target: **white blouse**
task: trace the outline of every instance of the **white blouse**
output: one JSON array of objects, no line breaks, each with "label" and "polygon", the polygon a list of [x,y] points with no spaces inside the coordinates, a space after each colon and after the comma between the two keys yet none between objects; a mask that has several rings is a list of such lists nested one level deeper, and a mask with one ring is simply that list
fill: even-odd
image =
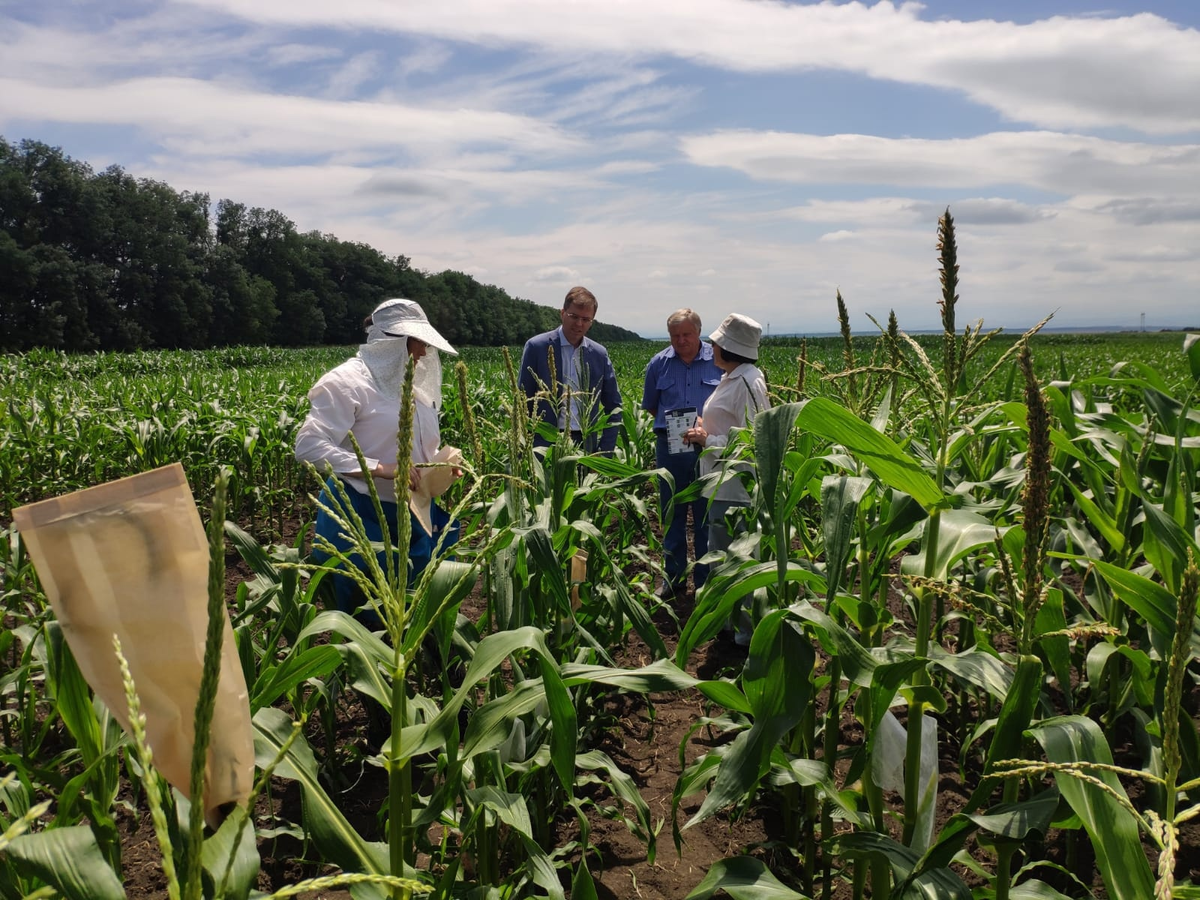
[{"label": "white blouse", "polygon": [[[352,430],[364,455],[368,468],[372,469],[380,462],[397,462],[400,398],[386,396],[378,390],[366,364],[355,356],[321,376],[309,392],[310,410],[297,435],[295,453],[297,460],[311,462],[323,476],[327,461],[336,473],[360,493],[367,494],[369,490],[348,437]],[[414,404],[414,435],[411,459],[413,463],[429,463],[441,444],[437,409],[418,400]],[[381,500],[395,502],[394,482],[389,479],[375,478],[376,487]],[[402,470],[398,477],[408,477]]]},{"label": "white blouse", "polygon": [[718,500],[744,504],[750,500],[748,494],[723,457],[731,428],[748,426],[758,412],[770,408],[765,379],[762,372],[753,364],[743,363],[724,375],[702,409],[703,426],[708,435],[700,462],[700,476],[708,475],[719,468],[727,469],[715,494],[710,486],[704,494]]}]

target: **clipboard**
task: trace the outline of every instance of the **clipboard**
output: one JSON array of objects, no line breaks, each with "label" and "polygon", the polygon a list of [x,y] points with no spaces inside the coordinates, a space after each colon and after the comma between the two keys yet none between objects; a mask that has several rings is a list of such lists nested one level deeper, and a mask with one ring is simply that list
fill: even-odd
[{"label": "clipboard", "polygon": [[665,412],[665,419],[667,435],[668,454],[673,455],[689,454],[697,452],[693,445],[684,442],[683,435],[697,423],[697,409],[693,407],[684,407]]}]

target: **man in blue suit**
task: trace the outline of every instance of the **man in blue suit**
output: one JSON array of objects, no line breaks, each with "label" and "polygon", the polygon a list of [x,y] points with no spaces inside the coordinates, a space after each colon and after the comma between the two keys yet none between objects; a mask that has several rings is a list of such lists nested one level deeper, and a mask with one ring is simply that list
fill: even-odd
[{"label": "man in blue suit", "polygon": [[[615,448],[620,418],[614,413],[622,404],[613,366],[605,348],[585,336],[595,319],[598,303],[592,292],[583,287],[573,287],[566,295],[560,315],[562,325],[558,328],[532,337],[525,344],[520,368],[519,383],[529,401],[531,412],[557,431],[568,430],[576,441],[583,443],[587,452],[610,452]],[[609,422],[597,438],[594,422],[603,414],[610,414]],[[535,446],[549,446],[550,440],[537,433],[534,440]],[[554,378],[550,370],[549,356],[552,351],[554,360]],[[565,396],[569,391],[569,404]]]}]

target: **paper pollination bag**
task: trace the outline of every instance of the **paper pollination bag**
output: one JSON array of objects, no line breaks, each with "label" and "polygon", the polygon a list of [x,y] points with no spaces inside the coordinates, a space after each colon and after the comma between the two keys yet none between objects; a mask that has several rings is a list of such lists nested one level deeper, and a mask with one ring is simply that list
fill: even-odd
[{"label": "paper pollination bag", "polygon": [[[128,731],[128,710],[112,638],[117,634],[136,686],[156,767],[172,785],[188,796],[194,725],[206,641],[209,552],[206,534],[179,463],[14,510],[14,519],[67,641],[88,683]],[[211,825],[220,821],[220,806],[248,798],[253,784],[254,756],[247,690],[227,615],[225,619],[220,677],[208,754],[205,816]]]}]

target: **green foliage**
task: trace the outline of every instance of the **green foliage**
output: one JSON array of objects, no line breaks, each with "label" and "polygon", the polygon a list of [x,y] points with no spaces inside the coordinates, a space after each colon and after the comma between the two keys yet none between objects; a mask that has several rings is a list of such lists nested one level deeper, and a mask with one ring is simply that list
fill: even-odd
[{"label": "green foliage", "polygon": [[[515,343],[558,325],[558,310],[510,296],[502,289],[450,270],[430,276],[412,269],[406,256],[390,257],[366,245],[315,232],[301,233],[284,214],[223,199],[216,203],[214,222],[209,195],[176,190],[165,183],[136,178],[115,165],[100,173],[38,141],[22,141],[16,146],[0,138],[0,269],[6,276],[0,286],[0,350],[59,349],[70,351],[194,348],[270,344],[288,346],[358,343],[362,336],[361,320],[386,298],[402,295],[421,303],[435,326],[454,345],[496,346]],[[637,335],[621,327],[597,322],[591,336],[604,342],[637,339]]]},{"label": "green foliage", "polygon": [[[964,334],[810,337],[802,349],[810,377],[797,392],[795,341],[765,341],[760,362],[778,402],[732,443],[748,469],[747,531],[713,569],[674,645],[662,623],[677,614],[651,595],[659,559],[651,429],[632,401],[623,410],[624,434],[613,457],[587,456],[566,437],[533,454],[524,407],[500,352],[469,348],[442,410],[443,440],[469,449],[466,476],[443,498],[463,521],[465,541],[411,589],[400,571],[379,572],[387,635],[320,605],[326,571],[306,565],[304,533],[289,546],[270,545],[286,518],[311,519],[315,481],[291,460],[307,386],[351,349],[163,351],[77,355],[42,350],[0,357],[0,488],[5,508],[180,459],[203,497],[222,462],[231,464],[228,516],[247,527],[214,521],[251,571],[228,601],[249,691],[261,774],[291,781],[303,799],[299,822],[253,820],[240,809],[196,851],[190,806],[150,778],[132,801],[115,791],[121,775],[152,771],[77,676],[16,532],[0,531],[0,588],[7,622],[0,644],[4,778],[0,792],[0,895],[109,896],[105,875],[85,884],[71,869],[79,861],[120,876],[111,813],[118,802],[157,804],[170,855],[193,895],[247,897],[257,865],[254,827],[302,836],[308,856],[342,868],[357,897],[432,890],[449,896],[596,896],[589,815],[622,821],[654,857],[663,822],[617,754],[600,750],[620,692],[648,696],[698,690],[710,743],[684,766],[672,803],[707,792],[686,826],[760,807],[780,824],[767,850],[714,861],[691,896],[818,897],[848,886],[855,897],[966,897],[965,870],[980,897],[1059,897],[1087,889],[1043,855],[1050,825],[1093,843],[1109,896],[1150,896],[1172,881],[1177,826],[1196,815],[1200,746],[1185,684],[1197,647],[1194,554],[1200,450],[1195,341],[1181,348],[1179,335],[1029,336],[1025,344],[972,327]],[[375,296],[334,291],[317,270],[400,280],[404,291],[465,322],[497,298],[462,275],[383,271],[361,247],[291,233],[284,217],[221,203],[212,253],[227,293],[264,337],[285,326],[267,308],[325,316],[325,328],[355,340],[357,310]],[[938,725],[934,767],[956,767],[971,799],[939,832],[895,838],[897,776],[921,787],[920,743],[898,732],[901,705]],[[756,624],[747,660],[710,681],[685,672],[743,599]],[[384,767],[409,805],[381,809],[379,822],[346,815],[341,797],[367,765]],[[24,162],[51,194],[86,203],[93,178],[48,150]],[[660,346],[645,341],[609,347],[625,398],[638,398],[645,363]],[[361,704],[379,711],[374,744],[335,744],[336,724]],[[104,188],[131,203],[164,199],[163,191],[111,171]],[[956,256],[943,259],[943,312],[952,327],[959,286]],[[627,670],[614,663],[634,634],[649,661]],[[554,847],[555,831],[572,818],[580,828],[572,846]],[[50,277],[22,256],[15,281]],[[0,255],[32,252],[0,232]],[[1136,807],[1127,799],[1132,778],[1147,786]],[[304,323],[290,322],[287,340],[307,340]],[[1146,860],[1148,847],[1160,851],[1157,877]],[[309,253],[306,275],[289,255]]]}]

